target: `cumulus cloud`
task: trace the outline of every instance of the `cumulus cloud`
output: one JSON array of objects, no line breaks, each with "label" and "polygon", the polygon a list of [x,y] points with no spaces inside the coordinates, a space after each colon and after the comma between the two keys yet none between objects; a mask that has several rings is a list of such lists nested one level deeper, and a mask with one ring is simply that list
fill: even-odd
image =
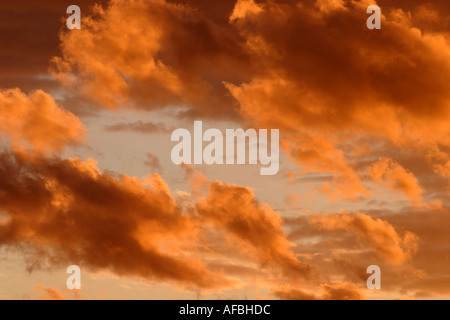
[{"label": "cumulus cloud", "polygon": [[[107,270],[120,276],[139,277],[149,280],[166,281],[176,284],[206,289],[231,287],[237,284],[232,267],[218,261],[231,256],[236,262],[257,263],[269,274],[281,274],[287,278],[308,277],[310,267],[298,259],[291,249],[292,244],[287,240],[279,214],[267,205],[259,205],[251,189],[232,185],[225,185],[217,181],[210,183],[203,175],[192,170],[191,175],[193,192],[206,184],[210,185],[208,196],[189,203],[187,208],[181,207],[162,178],[157,174],[148,175],[144,180],[123,175],[119,176],[101,172],[94,160],[63,159],[26,153],[14,153],[5,151],[0,154],[0,208],[2,215],[0,226],[0,246],[20,249],[26,256],[31,252],[35,258],[31,260],[27,267],[30,272],[42,268],[48,263],[54,267],[58,267],[75,264],[93,271]],[[200,231],[206,228],[213,235],[222,235],[241,246],[230,245],[229,241],[212,241],[206,245],[212,248],[226,248],[226,252],[216,252],[217,261],[209,261],[211,256],[201,256]],[[248,269],[237,268],[246,272],[240,276],[248,275]],[[223,270],[232,270],[230,274],[223,274]]]},{"label": "cumulus cloud", "polygon": [[[61,39],[63,56],[54,59],[55,72],[62,81],[80,90],[104,107],[117,108],[119,104],[144,108],[158,108],[168,106],[192,106],[196,112],[205,115],[229,115],[234,113],[235,102],[231,99],[221,81],[228,79],[244,79],[244,73],[238,69],[245,69],[246,61],[249,57],[240,52],[239,48],[235,47],[236,35],[229,30],[209,20],[203,13],[184,5],[177,5],[161,0],[144,1],[140,0],[127,1],[121,0],[113,0],[106,9],[98,7],[94,15],[85,18],[83,29],[79,32],[63,33]],[[130,24],[129,15],[134,17]]]},{"label": "cumulus cloud", "polygon": [[164,181],[156,174],[148,176],[145,181],[126,176],[116,178],[99,171],[94,160],[82,161],[75,159],[62,160],[57,158],[51,159],[26,155],[5,153],[0,154],[0,187],[1,209],[9,218],[0,225],[0,246],[28,247],[36,251],[36,255],[41,257],[37,265],[30,265],[31,269],[48,259],[55,265],[74,264],[94,270],[109,270],[119,275],[138,276],[148,279],[173,281],[203,287],[223,286],[227,282],[219,274],[213,274],[207,270],[200,260],[189,255],[186,251],[193,242],[185,241],[193,235],[193,225],[189,218],[181,213]]},{"label": "cumulus cloud", "polygon": [[0,132],[6,136],[14,149],[32,148],[37,151],[47,152],[60,151],[66,146],[79,144],[84,140],[85,130],[80,120],[75,116],[59,107],[56,103],[52,96],[40,90],[28,95],[17,89],[4,89],[0,91]]},{"label": "cumulus cloud", "polygon": [[323,216],[313,216],[309,221],[318,228],[330,231],[343,231],[352,233],[359,237],[361,241],[377,254],[381,258],[385,261],[393,265],[400,265],[408,261],[416,252],[419,238],[416,235],[408,231],[401,235],[391,224],[384,220],[380,219],[375,219],[366,214],[360,213],[354,213],[342,212],[339,214],[334,214]]},{"label": "cumulus cloud", "polygon": [[[254,62],[259,64],[266,74],[254,74],[251,81],[238,85],[230,83],[226,85],[234,97],[239,101],[241,114],[261,127],[281,128],[284,148],[304,170],[319,170],[334,173],[335,178],[332,185],[326,184],[322,189],[335,198],[340,194],[355,195],[367,195],[365,188],[361,187],[359,175],[355,168],[362,150],[369,149],[373,153],[377,152],[381,141],[388,141],[400,148],[410,147],[425,150],[438,143],[448,146],[448,126],[449,112],[447,107],[449,99],[448,91],[444,89],[448,80],[442,80],[443,68],[448,69],[449,46],[446,34],[424,33],[415,28],[406,11],[389,9],[384,10],[383,33],[368,33],[361,13],[367,3],[363,1],[304,1],[299,4],[264,2],[264,10],[255,17],[240,20],[236,26],[241,35],[247,39],[246,46],[255,55]],[[423,113],[423,105],[432,105],[433,109]],[[305,137],[312,137],[315,143],[305,143]]]},{"label": "cumulus cloud", "polygon": [[267,205],[259,205],[253,193],[250,189],[233,185],[225,185],[217,181],[211,184],[208,197],[199,200],[196,206],[196,209],[200,216],[221,228],[244,246],[252,248],[254,253],[262,264],[277,267],[286,275],[299,274],[297,275],[307,276],[309,272],[309,266],[299,261],[295,256],[291,250],[291,245],[288,241],[282,227],[282,221],[278,213],[274,211]]},{"label": "cumulus cloud", "polygon": [[238,0],[235,5],[232,13],[230,17],[230,21],[232,22],[238,19],[240,19],[244,18],[249,15],[256,15],[264,10],[253,0]]},{"label": "cumulus cloud", "polygon": [[[119,275],[174,282],[204,288],[222,288],[231,282],[220,270],[239,275],[256,273],[251,267],[216,262],[204,262],[197,253],[196,233],[204,228],[223,235],[240,246],[227,247],[225,256],[240,260],[243,251],[251,259],[292,279],[308,274],[309,262],[323,270],[334,263],[335,276],[359,273],[365,259],[375,254],[390,266],[384,274],[388,288],[421,294],[448,293],[445,287],[448,272],[445,264],[448,244],[447,220],[448,180],[450,176],[449,93],[450,67],[449,22],[442,18],[450,14],[449,1],[376,1],[382,8],[382,31],[371,32],[365,26],[365,10],[373,1],[362,0],[280,0],[224,0],[219,3],[206,0],[116,0],[83,12],[83,30],[60,32],[60,54],[55,50],[58,44],[56,24],[42,24],[37,18],[47,6],[49,20],[63,24],[64,0],[55,4],[25,0],[25,9],[17,12],[11,4],[2,5],[0,22],[16,28],[0,28],[9,59],[1,59],[0,83],[10,82],[29,87],[55,85],[44,76],[50,56],[57,55],[52,62],[53,73],[83,104],[106,108],[150,109],[180,107],[188,108],[187,116],[230,118],[247,126],[281,129],[281,145],[291,161],[300,168],[292,176],[311,173],[325,179],[316,188],[333,199],[372,200],[371,205],[382,205],[385,199],[369,199],[375,194],[366,178],[405,195],[419,208],[427,196],[438,194],[444,204],[427,212],[403,212],[380,218],[365,213],[344,213],[300,219],[302,226],[287,239],[279,212],[257,201],[251,189],[209,181],[200,171],[184,166],[191,181],[191,194],[185,193],[187,208],[182,208],[159,175],[149,175],[145,180],[100,172],[94,160],[62,159],[48,155],[83,141],[84,127],[74,115],[63,110],[50,95],[40,90],[28,94],[13,88],[0,91],[0,130],[13,148],[0,154],[0,245],[34,250],[39,259],[48,259],[57,264],[76,263],[94,270],[108,269]],[[314,292],[292,289],[274,291],[279,298],[316,299],[359,299],[365,297],[354,285],[345,282],[318,286]],[[152,123],[136,122],[115,124],[107,130],[152,133],[158,131]],[[344,252],[359,249],[357,261],[347,262]],[[45,45],[36,45],[38,33],[51,35]],[[159,167],[154,155],[148,155],[147,164],[153,168]],[[60,297],[50,288],[42,287],[46,297]],[[14,24],[22,14],[28,15],[22,25]],[[298,257],[309,257],[307,265]],[[190,196],[204,196],[198,202]]]},{"label": "cumulus cloud", "polygon": [[[361,150],[368,150],[367,155],[388,150],[379,147],[390,142],[398,149],[416,148],[418,159],[432,147],[450,145],[448,121],[450,96],[447,89],[450,71],[450,48],[447,32],[431,31],[430,24],[436,24],[436,12],[448,12],[448,6],[441,3],[424,6],[419,2],[402,3],[400,8],[390,2],[378,1],[383,8],[383,32],[370,32],[365,25],[367,1],[310,0],[300,1],[255,1],[251,0],[225,1],[216,9],[201,0],[171,1],[112,0],[107,8],[97,7],[96,12],[85,18],[85,28],[79,32],[62,32],[61,37],[62,56],[54,58],[54,72],[70,88],[84,93],[106,108],[127,107],[149,109],[184,105],[190,108],[189,114],[218,117],[226,116],[251,122],[254,126],[280,129],[283,147],[292,161],[300,165],[303,173],[317,171],[333,173],[333,180],[322,185],[319,189],[333,199],[345,198],[358,199],[371,193],[361,181]],[[392,148],[384,157],[395,160]],[[131,25],[126,16],[134,16]],[[437,167],[436,171],[440,173],[446,168]]]}]

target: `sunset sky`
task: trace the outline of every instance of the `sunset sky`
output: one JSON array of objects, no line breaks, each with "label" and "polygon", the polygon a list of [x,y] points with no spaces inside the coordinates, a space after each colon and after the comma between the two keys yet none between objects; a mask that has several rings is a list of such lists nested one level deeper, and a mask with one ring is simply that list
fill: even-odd
[{"label": "sunset sky", "polygon": [[[450,1],[444,0],[55,0],[0,1],[0,299],[450,299]],[[171,159],[171,133],[180,127],[192,131],[196,119],[207,129],[278,129],[280,133],[280,171],[274,176],[260,175],[260,165],[174,165]],[[366,25],[368,6],[379,5],[382,13],[381,30],[369,30]],[[82,290],[69,290],[66,285],[68,265],[80,266]],[[366,268],[377,264],[381,270],[381,290],[368,290]],[[81,29],[69,30],[66,25],[68,5],[81,7]]]}]

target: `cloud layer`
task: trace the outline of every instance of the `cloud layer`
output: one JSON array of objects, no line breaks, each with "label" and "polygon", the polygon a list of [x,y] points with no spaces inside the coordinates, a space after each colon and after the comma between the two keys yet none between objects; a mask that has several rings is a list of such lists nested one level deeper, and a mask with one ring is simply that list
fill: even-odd
[{"label": "cloud layer", "polygon": [[[14,249],[27,257],[29,272],[43,267],[48,263],[56,267],[75,263],[94,272],[107,271],[122,277],[136,277],[179,286],[218,292],[227,288],[258,287],[270,292],[269,296],[284,299],[365,299],[371,294],[364,291],[366,266],[377,263],[383,269],[383,287],[389,297],[428,297],[448,295],[448,246],[450,154],[450,59],[448,1],[326,0],[224,0],[219,3],[205,0],[115,0],[93,3],[80,0],[83,12],[82,30],[67,31],[59,27],[64,23],[65,1],[57,5],[27,0],[21,10],[10,4],[1,4],[3,47],[1,51],[0,132],[3,138],[0,155],[0,246]],[[176,120],[230,120],[243,127],[281,129],[281,145],[290,163],[280,170],[287,176],[271,183],[274,190],[286,187],[287,196],[296,204],[278,211],[256,195],[261,185],[243,186],[213,180],[192,166],[183,166],[191,192],[176,190],[175,197],[164,179],[157,173],[141,178],[101,170],[95,159],[64,158],[63,151],[79,145],[88,146],[80,108],[88,109],[91,115],[100,110],[169,110]],[[169,131],[173,124],[139,121],[105,126],[106,132],[159,133]],[[366,8],[375,2],[382,7],[382,30],[371,31],[366,28]],[[36,289],[43,299],[61,299],[65,296],[51,287],[39,285]],[[153,170],[167,172],[156,155],[148,151],[146,165]],[[326,210],[307,209],[310,197]],[[293,194],[305,191],[304,181],[314,182],[304,194]],[[53,23],[39,23],[43,13]],[[35,34],[49,34],[42,42]]]}]

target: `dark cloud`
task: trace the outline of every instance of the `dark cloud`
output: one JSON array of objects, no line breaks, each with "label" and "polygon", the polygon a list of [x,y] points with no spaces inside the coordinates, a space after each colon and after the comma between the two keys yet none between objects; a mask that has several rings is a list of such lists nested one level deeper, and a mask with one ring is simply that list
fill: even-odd
[{"label": "dark cloud", "polygon": [[85,162],[74,159],[70,160],[48,159],[27,155],[3,153],[0,156],[0,208],[7,218],[0,225],[0,246],[32,248],[40,259],[34,267],[38,267],[46,260],[50,260],[53,266],[76,264],[83,268],[94,270],[110,270],[119,275],[138,276],[148,279],[175,281],[179,283],[201,287],[215,287],[223,285],[227,282],[219,275],[210,273],[199,261],[190,259],[182,254],[177,255],[164,251],[163,242],[171,238],[173,247],[181,246],[179,241],[193,231],[192,224],[176,205],[164,181],[157,175],[150,175],[145,182],[125,176],[117,179],[99,171],[92,159]]},{"label": "dark cloud", "polygon": [[[74,1],[62,0],[55,1],[49,0],[36,1],[30,0],[24,0],[19,3],[4,0],[0,4],[0,36],[2,43],[0,50],[0,68],[2,72],[0,76],[0,87],[18,87],[27,92],[39,89],[49,90],[58,87],[57,82],[41,78],[48,74],[49,61],[59,50],[59,31],[65,27],[65,20],[68,16],[66,12],[68,6],[72,5]],[[108,0],[80,0],[75,2],[81,9],[83,14],[87,14],[95,3],[106,4]]]}]

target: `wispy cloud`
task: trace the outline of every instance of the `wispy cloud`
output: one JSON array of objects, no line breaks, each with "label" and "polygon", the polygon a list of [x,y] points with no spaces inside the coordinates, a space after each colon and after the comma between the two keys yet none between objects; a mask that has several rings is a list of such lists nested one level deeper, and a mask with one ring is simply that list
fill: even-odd
[{"label": "wispy cloud", "polygon": [[105,130],[112,132],[120,132],[129,131],[141,133],[145,134],[162,133],[166,133],[175,130],[171,128],[167,128],[165,124],[161,123],[157,123],[137,121],[138,122],[126,123],[118,123],[111,125],[105,126]]}]

